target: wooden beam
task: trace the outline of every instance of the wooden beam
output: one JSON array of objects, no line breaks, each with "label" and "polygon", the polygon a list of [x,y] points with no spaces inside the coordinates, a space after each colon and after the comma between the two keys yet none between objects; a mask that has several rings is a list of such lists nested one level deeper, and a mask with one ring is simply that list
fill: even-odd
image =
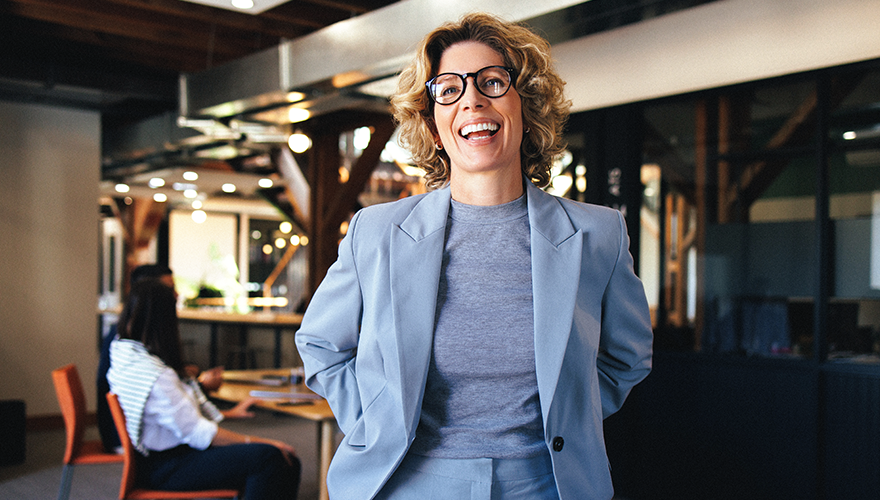
[{"label": "wooden beam", "polygon": [[[338,243],[340,238],[340,226],[358,206],[358,198],[369,180],[383,150],[394,129],[390,115],[362,112],[342,111],[311,120],[306,131],[313,141],[308,164],[308,175],[311,193],[309,231],[309,294],[315,290],[329,268],[336,261]],[[343,132],[353,130],[363,126],[369,126],[374,130],[369,146],[365,149],[352,168],[347,183],[340,182],[339,169],[342,163],[339,148],[339,135]]]},{"label": "wooden beam", "polygon": [[[753,162],[745,166],[736,180],[727,187],[725,210],[730,214],[735,209],[734,205],[738,203],[739,216],[738,220],[747,221],[749,208],[769,187],[789,164],[791,158],[779,158]],[[811,143],[816,123],[819,103],[817,93],[814,89],[799,105],[768,142],[763,151],[768,152]],[[852,93],[862,80],[864,75],[853,75],[844,82],[838,81],[833,82],[833,91],[827,104],[829,109],[836,109],[845,98]],[[736,107],[743,108],[743,103]]]},{"label": "wooden beam", "polygon": [[312,136],[313,145],[310,151],[308,174],[311,195],[310,208],[309,235],[310,239],[308,268],[309,274],[307,280],[308,287],[307,294],[309,298],[316,289],[335,259],[339,236],[339,228],[330,228],[323,218],[330,210],[330,200],[339,188],[338,169],[341,163],[338,140],[338,133],[329,132]]},{"label": "wooden beam", "polygon": [[[345,2],[330,0],[305,0],[297,3],[306,3],[313,4],[317,6],[339,10],[343,12],[348,12],[352,14],[363,14],[373,9],[349,2]],[[375,2],[378,4],[385,5],[386,3]]]},{"label": "wooden beam", "polygon": [[153,13],[97,0],[84,0],[68,4],[68,0],[25,0],[11,6],[12,13],[29,18],[97,33],[100,41],[100,34],[107,34],[143,42],[176,47],[179,50],[210,50],[218,55],[237,56],[246,55],[256,39],[253,33],[237,32],[213,32],[210,24]]},{"label": "wooden beam", "polygon": [[709,104],[705,99],[697,100],[695,115],[695,186],[696,202],[694,208],[696,212],[696,226],[694,230],[693,244],[697,254],[695,274],[696,278],[696,288],[695,292],[696,302],[694,325],[694,350],[699,351],[701,347],[705,324],[705,271],[706,241],[709,203],[707,198],[709,181],[709,152],[713,142],[713,134],[710,126],[712,115]]},{"label": "wooden beam", "polygon": [[352,207],[357,203],[358,196],[363,192],[372,175],[386,144],[393,134],[395,127],[391,117],[382,115],[376,118],[374,122],[370,125],[372,134],[368,147],[364,150],[351,170],[348,181],[342,186],[333,200],[330,207],[332,211],[325,217],[325,223],[330,227],[338,227],[343,221],[347,219]]},{"label": "wooden beam", "polygon": [[[738,151],[744,151],[747,146],[747,131],[749,126],[751,93],[733,95],[723,95],[719,98],[718,109],[718,155],[723,156]],[[738,197],[737,193],[738,187],[735,177],[735,170],[729,161],[723,159],[718,162],[717,169],[717,218],[719,223],[733,222],[741,219],[734,211]]]},{"label": "wooden beam", "polygon": [[304,16],[286,16],[281,20],[261,15],[254,15],[177,0],[110,0],[115,3],[145,10],[224,26],[240,30],[259,32],[277,37],[292,38],[303,35],[304,31],[309,32],[324,26],[320,23]]},{"label": "wooden beam", "polygon": [[281,22],[288,22],[293,19],[306,19],[321,25],[327,26],[396,2],[396,0],[381,0],[367,1],[361,0],[356,2],[332,0],[303,0],[294,2],[286,2],[261,14],[260,17]]},{"label": "wooden beam", "polygon": [[139,265],[147,263],[144,254],[148,249],[151,241],[156,234],[160,225],[166,216],[166,204],[157,202],[147,198],[134,198],[129,205],[119,199],[115,199],[122,223],[125,243],[124,248],[124,260],[125,269],[123,275],[123,289],[127,294],[131,270]]}]

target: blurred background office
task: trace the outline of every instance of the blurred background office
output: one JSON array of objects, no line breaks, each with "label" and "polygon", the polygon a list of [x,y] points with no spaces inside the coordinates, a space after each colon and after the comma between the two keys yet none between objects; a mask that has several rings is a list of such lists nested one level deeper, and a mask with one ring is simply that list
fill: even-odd
[{"label": "blurred background office", "polygon": [[[442,21],[476,8],[527,22],[550,40],[573,107],[566,154],[557,165],[551,190],[558,195],[619,208],[626,217],[638,270],[651,303],[657,350],[654,371],[605,427],[617,492],[628,498],[875,498],[880,482],[880,96],[880,3],[867,0],[696,0],[484,1],[463,5],[414,0],[259,2],[249,14],[205,2],[96,0],[92,2],[12,0],[0,5],[0,174],[0,400],[24,400],[29,430],[57,426],[60,411],[48,376],[52,369],[74,362],[87,381],[97,368],[99,341],[124,295],[128,271],[138,263],[161,262],[176,270],[186,354],[203,367],[230,363],[243,367],[295,366],[299,362],[291,341],[296,318],[329,265],[350,214],[358,207],[423,191],[419,175],[395,146],[386,99],[413,43]],[[240,315],[246,320],[218,323],[211,314]],[[270,318],[291,319],[279,328]],[[94,387],[86,387],[94,411]]]}]

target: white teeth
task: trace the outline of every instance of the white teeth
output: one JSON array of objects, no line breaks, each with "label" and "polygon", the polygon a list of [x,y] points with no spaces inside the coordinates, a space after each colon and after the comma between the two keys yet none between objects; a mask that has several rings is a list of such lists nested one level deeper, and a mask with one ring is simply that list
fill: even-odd
[{"label": "white teeth", "polygon": [[466,137],[470,134],[477,132],[484,131],[495,131],[499,128],[497,124],[493,123],[485,123],[472,124],[468,125],[462,128],[460,132],[462,136]]}]

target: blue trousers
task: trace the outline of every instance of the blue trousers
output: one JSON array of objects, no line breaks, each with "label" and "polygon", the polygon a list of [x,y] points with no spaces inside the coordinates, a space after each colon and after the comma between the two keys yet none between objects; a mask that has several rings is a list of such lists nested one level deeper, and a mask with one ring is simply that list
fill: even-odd
[{"label": "blue trousers", "polygon": [[293,465],[288,464],[280,450],[271,445],[256,443],[213,447],[204,450],[196,450],[185,445],[161,452],[152,452],[146,457],[140,457],[138,465],[138,479],[150,488],[180,491],[224,488],[242,490],[247,500],[296,500],[300,481],[301,465],[298,459],[294,458]]},{"label": "blue trousers", "polygon": [[550,458],[548,454],[526,459],[449,459],[425,457],[412,454],[408,454],[377,496],[377,500],[559,500]]}]

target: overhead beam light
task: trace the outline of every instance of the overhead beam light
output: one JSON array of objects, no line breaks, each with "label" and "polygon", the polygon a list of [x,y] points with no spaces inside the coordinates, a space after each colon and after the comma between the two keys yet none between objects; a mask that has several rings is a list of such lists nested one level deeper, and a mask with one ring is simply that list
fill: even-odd
[{"label": "overhead beam light", "polygon": [[298,123],[309,119],[310,113],[308,109],[297,107],[290,107],[288,110],[288,119],[290,123]]},{"label": "overhead beam light", "polygon": [[240,12],[252,15],[260,14],[290,0],[182,0],[189,2],[234,11]]}]

